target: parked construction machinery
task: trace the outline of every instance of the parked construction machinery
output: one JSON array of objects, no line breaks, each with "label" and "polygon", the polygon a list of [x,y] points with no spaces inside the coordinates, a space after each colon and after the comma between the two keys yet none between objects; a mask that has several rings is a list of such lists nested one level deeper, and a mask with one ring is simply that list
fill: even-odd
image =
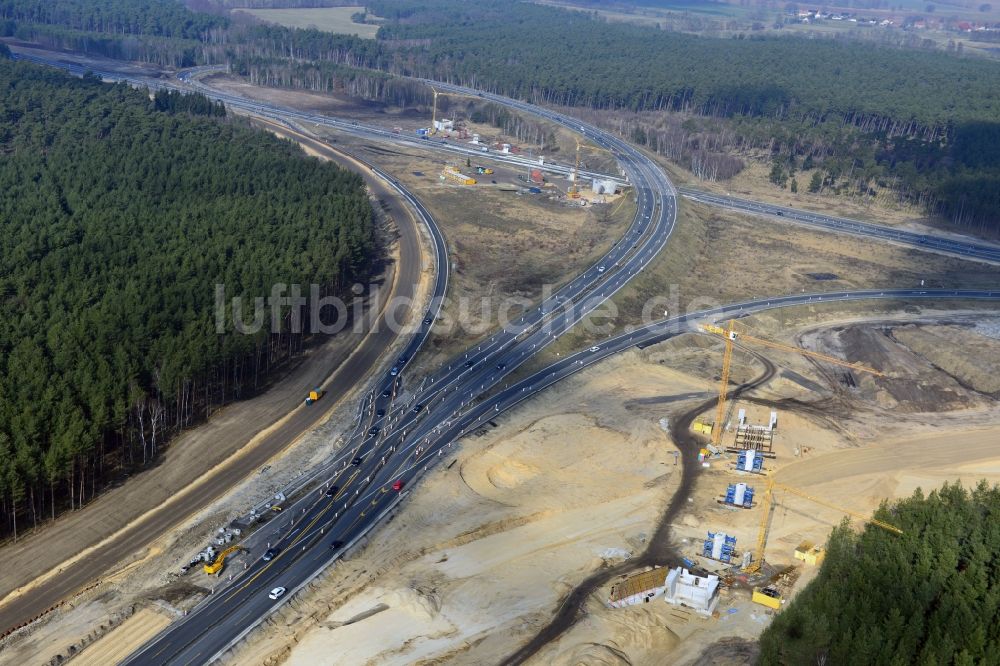
[{"label": "parked construction machinery", "polygon": [[317,401],[324,395],[325,391],[317,387],[309,391],[304,403],[308,406],[313,404]]},{"label": "parked construction machinery", "polygon": [[442,176],[463,185],[476,185],[477,181],[474,179],[462,173],[454,166],[447,166],[442,172]]},{"label": "parked construction machinery", "polygon": [[725,347],[716,414],[716,418],[711,435],[712,444],[716,446],[720,444],[725,423],[730,371],[734,342],[744,341],[779,350],[795,353],[860,372],[867,373],[881,377],[883,373],[859,363],[851,363],[832,356],[768,340],[750,335],[742,327],[738,330],[736,321],[730,319],[725,328],[710,324],[702,325],[703,331],[722,337],[725,341]]},{"label": "parked construction machinery", "polygon": [[221,572],[224,566],[226,558],[230,555],[236,552],[245,549],[241,546],[232,546],[220,552],[214,561],[203,566],[204,572],[209,575],[215,575]]}]

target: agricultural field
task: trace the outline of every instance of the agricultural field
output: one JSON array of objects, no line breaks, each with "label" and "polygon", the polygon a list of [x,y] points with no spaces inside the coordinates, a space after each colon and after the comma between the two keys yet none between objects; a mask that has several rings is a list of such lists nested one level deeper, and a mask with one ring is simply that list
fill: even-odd
[{"label": "agricultural field", "polygon": [[362,38],[374,39],[380,26],[376,24],[355,23],[352,19],[353,15],[366,10],[363,6],[346,6],[344,7],[275,9],[240,9],[235,11],[249,14],[265,22],[293,28],[313,28],[330,33],[355,35]]}]

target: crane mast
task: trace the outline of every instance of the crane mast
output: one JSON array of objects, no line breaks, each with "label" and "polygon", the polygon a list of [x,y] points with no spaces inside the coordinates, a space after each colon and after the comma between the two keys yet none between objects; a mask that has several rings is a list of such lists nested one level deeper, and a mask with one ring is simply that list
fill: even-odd
[{"label": "crane mast", "polygon": [[762,509],[755,549],[750,563],[743,570],[747,573],[755,573],[760,570],[763,562],[767,536],[767,527],[773,508],[773,490],[777,488],[826,507],[850,516],[861,521],[901,535],[904,533],[900,528],[885,522],[836,505],[827,501],[808,494],[793,487],[778,483],[769,477],[761,508]]},{"label": "crane mast", "polygon": [[701,327],[706,332],[722,337],[725,341],[725,346],[720,383],[715,425],[712,430],[711,440],[713,445],[718,445],[721,440],[724,422],[733,347],[737,340],[750,342],[778,350],[791,352],[857,371],[864,372],[878,376],[885,376],[882,372],[875,370],[859,363],[851,363],[829,355],[763,339],[738,331],[734,320],[729,320],[725,328],[716,325],[706,324]]}]

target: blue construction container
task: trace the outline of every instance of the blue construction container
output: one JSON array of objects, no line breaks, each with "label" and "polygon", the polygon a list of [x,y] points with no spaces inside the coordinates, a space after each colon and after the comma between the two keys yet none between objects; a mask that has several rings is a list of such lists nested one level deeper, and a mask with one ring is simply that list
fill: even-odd
[{"label": "blue construction container", "polygon": [[746,508],[751,508],[753,499],[754,492],[753,488],[742,483],[736,484],[729,484],[726,492],[725,503],[735,506],[740,506]]},{"label": "blue construction container", "polygon": [[713,559],[727,563],[731,562],[735,554],[737,538],[721,533],[714,533],[708,532],[708,538],[703,543],[703,556],[708,558]]},{"label": "blue construction container", "polygon": [[741,450],[738,454],[736,469],[743,471],[761,472],[763,463],[763,456],[758,452],[754,450]]}]

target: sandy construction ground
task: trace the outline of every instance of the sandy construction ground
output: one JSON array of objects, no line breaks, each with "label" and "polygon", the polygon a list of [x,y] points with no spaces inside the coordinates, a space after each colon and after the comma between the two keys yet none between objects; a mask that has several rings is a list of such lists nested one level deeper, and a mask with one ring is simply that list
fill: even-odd
[{"label": "sandy construction ground", "polygon": [[127,620],[118,627],[114,640],[101,641],[90,650],[85,650],[73,662],[75,666],[105,666],[119,662],[169,624],[172,618],[150,609],[143,609]]},{"label": "sandy construction ground", "polygon": [[[289,663],[406,664],[445,658],[460,663],[491,663],[544,622],[547,613],[579,578],[609,562],[619,562],[641,548],[675,486],[679,468],[674,465],[673,446],[658,421],[663,412],[655,400],[667,388],[700,395],[707,387],[658,364],[636,362],[642,354],[632,353],[609,362],[606,367],[573,379],[527,406],[486,436],[469,438],[456,448],[455,457],[420,483],[398,518],[374,535],[370,548],[334,568],[296,608],[283,613],[262,636],[234,656],[233,663],[268,663],[287,658]],[[636,396],[636,402],[606,401],[607,394]]]},{"label": "sandy construction ground", "polygon": [[[448,462],[419,484],[393,522],[373,535],[367,547],[335,567],[305,595],[232,656],[231,663],[345,664],[498,663],[543,626],[570,589],[587,575],[640,553],[680,480],[673,459],[674,443],[662,424],[713,395],[721,353],[714,341],[687,335],[647,350],[629,352],[580,374],[510,414],[502,415],[488,434],[463,440]],[[839,374],[800,357],[767,353],[779,370],[773,380],[736,402],[752,422],[765,422],[772,408],[780,413],[773,460],[767,464],[777,480],[866,515],[883,500],[937,487],[946,480],[1000,480],[1000,422],[995,396],[968,386],[968,361],[998,342],[987,334],[999,319],[968,312],[927,312],[924,326],[893,321],[891,313],[871,324],[846,319],[820,326],[831,315],[802,310],[797,314],[799,328],[784,335],[824,351],[855,354],[853,344],[875,330],[886,342],[877,349],[891,368],[887,378],[859,380],[857,388],[844,388]],[[537,664],[723,663],[750,663],[752,641],[770,621],[770,611],[751,603],[747,589],[724,589],[717,618],[705,619],[657,600],[631,609],[606,608],[607,585],[591,596],[577,625],[533,657]],[[731,470],[731,457],[708,461],[671,530],[678,550],[712,570],[720,567],[699,555],[707,530],[734,533],[741,549],[754,544],[760,509],[734,510],[715,503],[728,484],[747,479]],[[777,491],[765,559],[778,567],[793,564],[792,549],[805,538],[821,544],[842,514]],[[881,331],[900,328],[909,336],[937,335],[955,349],[946,359],[936,347],[934,360]],[[738,382],[759,374],[761,366],[753,355],[738,352],[733,367]],[[793,595],[816,571],[804,565],[795,571]],[[932,410],[940,391],[953,391],[953,401]],[[919,386],[900,400],[888,401],[886,395],[903,395],[896,384]],[[766,331],[767,321],[750,323]],[[921,409],[899,410],[910,402]]]}]

